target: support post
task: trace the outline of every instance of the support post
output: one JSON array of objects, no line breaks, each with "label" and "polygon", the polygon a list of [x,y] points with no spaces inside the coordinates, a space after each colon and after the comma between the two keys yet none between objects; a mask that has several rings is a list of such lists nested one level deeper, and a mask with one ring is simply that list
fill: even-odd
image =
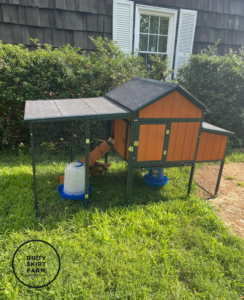
[{"label": "support post", "polygon": [[35,156],[34,145],[33,128],[32,123],[30,123],[30,134],[31,142],[32,158],[33,175],[34,191],[35,205],[36,217],[38,217],[38,206],[37,191],[36,174]]},{"label": "support post", "polygon": [[229,140],[229,137],[228,137],[226,145],[226,147],[223,160],[221,163],[220,169],[219,172],[218,179],[216,187],[214,196],[217,197],[218,192],[219,188],[222,175],[224,165],[225,161],[225,159],[227,152]]},{"label": "support post", "polygon": [[218,193],[219,188],[222,175],[224,165],[224,161],[222,161],[221,164],[219,172],[218,179],[216,187],[214,196],[216,197]]},{"label": "support post", "polygon": [[189,179],[188,189],[187,196],[188,194],[188,197],[191,192],[192,183],[195,169],[195,163],[194,163],[191,168],[190,181]]},{"label": "support post", "polygon": [[73,132],[73,121],[71,121],[71,162],[73,162],[73,137],[74,133]]},{"label": "support post", "polygon": [[127,178],[126,197],[126,204],[127,206],[130,202],[132,189],[133,175],[134,165],[135,155],[134,151],[136,150],[133,147],[135,136],[136,127],[135,124],[134,120],[135,116],[133,116],[132,119],[131,123],[131,127],[130,144],[126,146],[128,147],[129,146],[131,147],[135,150],[131,151],[129,151],[128,163]]},{"label": "support post", "polygon": [[[106,124],[106,132],[105,137],[106,135],[106,140],[107,142],[110,136],[111,128],[111,121],[107,121]],[[107,152],[104,157],[104,161],[106,165],[108,162],[108,152]]]},{"label": "support post", "polygon": [[87,209],[88,207],[89,189],[89,162],[90,144],[90,122],[91,121],[87,120],[85,122],[85,139],[86,143],[85,150],[85,205]]}]

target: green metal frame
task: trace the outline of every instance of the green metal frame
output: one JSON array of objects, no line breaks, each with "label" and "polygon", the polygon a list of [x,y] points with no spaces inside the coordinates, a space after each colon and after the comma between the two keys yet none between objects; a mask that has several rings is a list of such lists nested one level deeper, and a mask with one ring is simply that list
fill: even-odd
[{"label": "green metal frame", "polygon": [[36,174],[36,170],[35,153],[34,148],[33,131],[33,127],[31,122],[30,125],[30,134],[31,142],[32,156],[32,160],[33,176],[34,191],[35,205],[36,217],[38,217],[38,204],[37,191]]},{"label": "green metal frame", "polygon": [[85,203],[86,207],[88,207],[89,189],[89,163],[90,145],[90,121],[88,120],[86,120],[85,127],[85,138],[86,142],[85,151]]},{"label": "green metal frame", "polygon": [[214,196],[216,197],[218,193],[219,188],[221,179],[224,166],[226,156],[228,147],[229,140],[229,136],[228,138],[226,147],[223,162],[222,160],[221,164],[218,177],[217,183]]}]

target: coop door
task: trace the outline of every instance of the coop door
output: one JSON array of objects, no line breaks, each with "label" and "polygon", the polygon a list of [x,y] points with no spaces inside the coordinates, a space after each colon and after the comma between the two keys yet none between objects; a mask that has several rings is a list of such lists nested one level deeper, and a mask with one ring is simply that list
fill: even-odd
[{"label": "coop door", "polygon": [[167,124],[139,124],[139,142],[137,156],[137,162],[156,161],[157,161],[161,162],[165,160],[164,157],[167,153],[167,149],[165,148],[167,145],[166,140],[167,136],[166,132],[167,128]]}]

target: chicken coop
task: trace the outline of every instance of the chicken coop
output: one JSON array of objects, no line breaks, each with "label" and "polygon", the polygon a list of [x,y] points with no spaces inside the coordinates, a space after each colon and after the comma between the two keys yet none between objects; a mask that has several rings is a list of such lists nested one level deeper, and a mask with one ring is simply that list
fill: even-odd
[{"label": "chicken coop", "polygon": [[[36,166],[39,153],[45,158],[46,149],[51,149],[54,155],[68,153],[71,162],[82,157],[85,168],[85,201],[88,202],[89,196],[89,168],[101,157],[113,149],[128,163],[126,194],[125,199],[126,203],[132,202],[131,195],[134,168],[147,168],[151,169],[190,166],[191,170],[188,187],[188,195],[190,192],[196,163],[207,162],[220,162],[221,164],[215,191],[215,195],[217,195],[225,159],[229,136],[234,133],[204,122],[204,114],[212,111],[178,84],[137,77],[109,92],[103,97],[74,99],[44,100],[26,101],[24,120],[30,123],[30,128],[33,164],[34,191],[36,208],[38,212],[38,197],[36,185]],[[100,131],[99,139],[93,139],[93,133]]]}]

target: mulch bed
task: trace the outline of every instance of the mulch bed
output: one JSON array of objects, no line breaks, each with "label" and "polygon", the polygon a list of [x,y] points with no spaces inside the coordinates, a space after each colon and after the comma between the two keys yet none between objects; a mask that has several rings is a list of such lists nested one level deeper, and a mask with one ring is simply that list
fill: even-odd
[{"label": "mulch bed", "polygon": [[[244,163],[234,163],[232,164],[225,164],[220,185],[219,192],[217,198],[215,198],[208,193],[204,191],[200,188],[198,190],[198,194],[201,198],[206,199],[218,208],[219,216],[223,219],[227,226],[229,226],[232,231],[244,239],[244,186],[237,185],[240,183],[244,183]],[[195,178],[196,182],[202,186],[213,195],[214,193],[219,171],[219,166],[215,165],[208,166],[204,166],[196,170]]]}]

